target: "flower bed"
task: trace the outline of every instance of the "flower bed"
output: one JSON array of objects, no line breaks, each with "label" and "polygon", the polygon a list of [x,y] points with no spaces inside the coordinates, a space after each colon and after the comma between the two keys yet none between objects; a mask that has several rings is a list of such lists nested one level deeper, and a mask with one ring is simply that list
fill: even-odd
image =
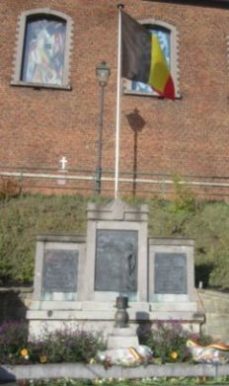
[{"label": "flower bed", "polygon": [[[229,380],[229,364],[218,365],[214,364],[193,364],[185,343],[187,339],[194,336],[182,330],[180,324],[174,322],[172,328],[162,323],[158,323],[157,329],[153,332],[144,327],[139,337],[142,344],[148,344],[154,353],[152,361],[135,367],[115,366],[106,366],[102,364],[96,363],[96,353],[100,350],[105,350],[105,344],[100,335],[78,330],[64,330],[44,334],[43,341],[27,341],[27,327],[25,322],[6,322],[0,328],[0,382],[17,381],[18,386],[43,386],[49,384],[49,386],[78,386],[97,383],[112,384],[113,380],[121,386],[142,386],[147,382],[151,385],[159,383],[163,386],[163,379],[168,385],[168,380],[175,380],[178,385],[178,380],[182,379],[183,385],[191,382],[192,379],[198,380],[207,378],[212,380],[220,379],[220,385]],[[198,338],[203,342],[207,342],[209,338],[203,336]],[[138,380],[135,384],[128,380]],[[125,380],[121,383],[120,379]],[[191,384],[195,384],[194,380]]]},{"label": "flower bed", "polygon": [[[79,329],[75,330],[67,329],[57,331],[53,333],[43,332],[42,340],[27,341],[27,324],[23,321],[21,322],[5,322],[0,327],[0,363],[13,365],[22,364],[29,364],[42,363],[40,364],[69,362],[80,363],[91,363],[96,361],[96,353],[100,350],[104,350],[106,346],[101,334],[88,332]],[[211,338],[204,336],[197,336],[183,330],[182,325],[178,322],[174,321],[168,325],[162,322],[158,322],[156,328],[152,331],[147,324],[142,327],[139,334],[139,341],[141,345],[146,345],[152,350],[153,354],[152,363],[155,364],[188,362],[192,361],[190,353],[186,346],[187,339],[191,339],[203,344],[211,343]]]},{"label": "flower bed", "polygon": [[27,365],[35,363],[39,363],[43,364],[48,363],[75,362],[88,363],[91,359],[95,357],[97,351],[105,348],[105,345],[100,335],[77,329],[78,330],[72,330],[68,329],[56,331],[55,333],[49,333],[44,331],[42,340],[29,341],[27,338],[27,324],[23,321],[21,322],[6,322],[1,325],[0,330],[0,363],[13,365],[20,364]]}]

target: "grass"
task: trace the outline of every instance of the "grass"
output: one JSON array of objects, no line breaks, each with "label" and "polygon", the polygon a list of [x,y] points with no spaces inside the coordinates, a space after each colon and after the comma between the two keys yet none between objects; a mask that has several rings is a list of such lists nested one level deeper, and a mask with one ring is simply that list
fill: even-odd
[{"label": "grass", "polygon": [[20,381],[16,384],[19,386],[76,386],[91,386],[95,385],[110,386],[167,386],[171,385],[178,386],[183,386],[187,385],[191,386],[198,385],[216,385],[220,386],[229,384],[229,377],[209,378],[204,377],[192,378],[179,378],[150,378],[131,380],[126,380],[122,379],[118,380],[110,379],[81,380],[65,379],[53,380],[25,381]]}]

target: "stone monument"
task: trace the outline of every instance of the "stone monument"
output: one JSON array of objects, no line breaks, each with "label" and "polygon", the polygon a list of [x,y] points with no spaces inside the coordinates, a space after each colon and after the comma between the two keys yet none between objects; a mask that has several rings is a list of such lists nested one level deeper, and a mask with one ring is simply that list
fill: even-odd
[{"label": "stone monument", "polygon": [[152,325],[155,321],[177,319],[197,332],[201,321],[197,314],[197,304],[194,287],[194,265],[193,256],[194,244],[192,240],[184,239],[148,238],[148,209],[146,205],[132,207],[120,200],[115,200],[105,205],[100,205],[89,202],[87,210],[87,236],[67,235],[38,235],[37,240],[33,301],[27,315],[31,337],[41,335],[44,328],[51,331],[64,326],[77,326],[86,329],[103,331],[105,335],[111,337],[120,333],[114,326],[114,322],[116,310],[116,300],[119,296],[128,298],[128,329],[124,329],[121,333],[128,337],[126,343],[130,336],[136,340],[136,330],[140,323],[148,322]]}]

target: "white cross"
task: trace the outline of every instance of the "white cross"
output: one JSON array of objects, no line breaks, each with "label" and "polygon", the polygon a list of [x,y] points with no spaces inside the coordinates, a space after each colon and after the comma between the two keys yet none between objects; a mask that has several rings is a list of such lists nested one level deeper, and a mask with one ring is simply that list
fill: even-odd
[{"label": "white cross", "polygon": [[66,168],[66,164],[67,166],[68,161],[64,155],[59,161],[61,165],[61,170],[65,170]]}]

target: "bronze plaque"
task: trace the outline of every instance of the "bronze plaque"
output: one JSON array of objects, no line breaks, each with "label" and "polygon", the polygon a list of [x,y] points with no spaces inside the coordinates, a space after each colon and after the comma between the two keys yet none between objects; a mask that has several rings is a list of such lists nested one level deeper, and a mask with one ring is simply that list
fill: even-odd
[{"label": "bronze plaque", "polygon": [[137,292],[137,277],[138,243],[138,232],[130,230],[97,230],[96,237],[96,248],[95,271],[95,291],[113,291],[121,293]]},{"label": "bronze plaque", "polygon": [[155,294],[187,294],[187,259],[186,254],[180,253],[155,253]]}]

